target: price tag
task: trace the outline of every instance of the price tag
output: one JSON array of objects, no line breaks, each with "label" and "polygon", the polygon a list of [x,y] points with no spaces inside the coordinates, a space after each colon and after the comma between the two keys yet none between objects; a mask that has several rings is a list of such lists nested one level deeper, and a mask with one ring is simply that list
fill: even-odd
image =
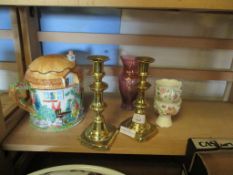
[{"label": "price tag", "polygon": [[136,123],[143,124],[145,124],[145,119],[146,121],[145,116],[145,115],[134,113],[132,121]]},{"label": "price tag", "polygon": [[120,127],[120,132],[130,137],[135,138],[136,132],[133,130],[123,126]]}]

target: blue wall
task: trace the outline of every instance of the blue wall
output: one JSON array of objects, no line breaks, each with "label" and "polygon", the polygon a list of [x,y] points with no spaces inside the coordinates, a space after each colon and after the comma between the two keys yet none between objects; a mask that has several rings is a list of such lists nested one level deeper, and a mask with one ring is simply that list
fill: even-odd
[{"label": "blue wall", "polygon": [[[120,9],[114,9],[92,8],[40,8],[40,27],[41,31],[52,32],[74,32],[95,33],[99,33],[116,34],[120,33],[121,11]],[[78,43],[68,43],[46,42],[42,42],[42,50],[43,54],[65,53],[69,50],[74,50],[78,59],[79,64],[88,64],[87,56],[93,54],[104,55],[109,56],[110,60],[106,64],[117,64],[118,54],[118,49],[119,49],[117,45],[86,44]]]},{"label": "blue wall", "polygon": [[[40,8],[40,30],[48,32],[76,32],[95,33],[99,33],[116,34],[120,33],[121,11],[120,9],[106,8],[107,9],[99,8],[51,8]],[[42,42],[42,53],[45,55],[49,54],[60,53],[65,54],[69,50],[74,50],[78,59],[77,59],[79,64],[88,64],[87,56],[95,54],[98,55],[107,55],[110,59],[106,64],[117,64],[118,54],[119,45],[109,45],[93,44],[71,43],[49,42]],[[9,39],[0,39],[0,61],[15,61],[14,45],[13,40]],[[2,7],[0,9],[0,30],[7,30],[12,28],[11,22],[10,11],[8,8]]]},{"label": "blue wall", "polygon": [[[13,40],[9,39],[0,39],[0,61],[15,61],[14,45]],[[8,30],[12,28],[10,13],[10,10],[7,8],[1,7],[0,10],[0,30]]]},{"label": "blue wall", "polygon": [[13,40],[7,39],[0,39],[0,61],[15,61],[15,56],[14,45]]},{"label": "blue wall", "polygon": [[6,29],[4,30],[11,29],[12,25],[11,26],[11,21],[10,12],[8,8],[1,7],[0,10],[0,29]]}]

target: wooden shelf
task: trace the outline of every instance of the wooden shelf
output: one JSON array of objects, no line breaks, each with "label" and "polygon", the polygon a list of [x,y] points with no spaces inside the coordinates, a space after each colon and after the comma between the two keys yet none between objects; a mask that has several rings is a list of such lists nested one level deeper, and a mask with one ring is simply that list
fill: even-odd
[{"label": "wooden shelf", "polygon": [[1,92],[0,97],[2,108],[4,118],[8,116],[17,106],[15,102],[9,97],[8,93],[2,93]]},{"label": "wooden shelf", "polygon": [[232,10],[233,8],[233,2],[230,0],[196,0],[151,0],[147,1],[137,0],[86,0],[71,0],[67,1],[63,0],[48,0],[50,1],[38,0],[34,1],[28,0],[1,0],[0,5],[27,6],[67,6],[72,7],[76,6],[85,7],[107,7],[128,8],[150,8],[169,9],[192,9],[213,10]]},{"label": "wooden shelf", "polygon": [[[159,133],[149,141],[142,143],[137,143],[132,139],[120,133],[118,135],[110,151],[101,152],[92,150],[80,145],[79,136],[84,129],[90,122],[92,120],[93,112],[89,110],[85,115],[85,119],[78,125],[62,132],[45,132],[34,128],[29,124],[29,120],[27,116],[23,119],[5,140],[2,145],[4,150],[17,151],[33,151],[66,152],[95,153],[126,154],[166,155],[184,155],[187,141],[188,138],[193,137],[213,137],[232,138],[233,134],[233,123],[232,119],[233,113],[233,109],[232,104],[228,103],[216,102],[184,101],[180,112],[174,119],[174,124],[171,128],[165,129],[159,129]],[[108,105],[104,113],[106,121],[118,126],[122,120],[132,116],[133,112],[129,111],[124,111],[120,109],[120,100],[119,96],[111,95],[105,95],[105,101]],[[151,105],[148,111],[149,119],[153,122],[155,121],[156,115]],[[92,99],[89,96],[88,99]]]},{"label": "wooden shelf", "polygon": [[204,37],[177,36],[155,35],[147,35],[125,34],[106,34],[80,33],[58,32],[38,32],[38,40],[42,42],[60,42],[90,44],[90,43],[95,44],[103,44],[126,45],[150,46],[167,47],[191,48],[210,49],[226,49],[233,50],[233,40],[231,39],[210,38]]}]

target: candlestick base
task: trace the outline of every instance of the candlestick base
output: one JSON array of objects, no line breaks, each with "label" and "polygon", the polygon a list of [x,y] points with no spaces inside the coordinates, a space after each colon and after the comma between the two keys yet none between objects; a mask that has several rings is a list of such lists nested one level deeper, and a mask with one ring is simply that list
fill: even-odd
[{"label": "candlestick base", "polygon": [[158,131],[155,125],[152,124],[148,122],[145,122],[145,124],[141,124],[133,122],[132,119],[133,118],[129,118],[127,119],[121,123],[121,126],[127,127],[128,128],[134,131],[135,131],[135,135],[134,139],[139,142],[142,142],[147,140],[154,136],[154,135],[159,132]]},{"label": "candlestick base", "polygon": [[[81,135],[81,144],[82,144],[92,149],[100,150],[104,151],[105,150],[109,150],[117,135],[118,131],[115,127],[111,125],[107,125],[103,123],[101,125],[95,123],[91,123],[83,132]],[[100,130],[99,125],[101,128]]]}]

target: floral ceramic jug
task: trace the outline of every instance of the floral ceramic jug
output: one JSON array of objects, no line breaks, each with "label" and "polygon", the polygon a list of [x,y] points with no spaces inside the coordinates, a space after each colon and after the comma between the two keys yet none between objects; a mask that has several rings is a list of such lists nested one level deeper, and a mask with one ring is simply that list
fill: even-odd
[{"label": "floral ceramic jug", "polygon": [[[29,66],[24,78],[25,82],[18,83],[10,88],[10,95],[15,99],[19,106],[30,113],[30,117],[31,123],[35,126],[44,130],[56,131],[71,127],[75,125],[80,122],[83,117],[83,113],[82,94],[80,84],[80,80],[77,73],[77,67],[75,63],[75,59],[68,54],[67,56],[61,55],[52,55],[42,56],[34,60]],[[30,102],[26,99],[25,90],[30,92]]]}]

